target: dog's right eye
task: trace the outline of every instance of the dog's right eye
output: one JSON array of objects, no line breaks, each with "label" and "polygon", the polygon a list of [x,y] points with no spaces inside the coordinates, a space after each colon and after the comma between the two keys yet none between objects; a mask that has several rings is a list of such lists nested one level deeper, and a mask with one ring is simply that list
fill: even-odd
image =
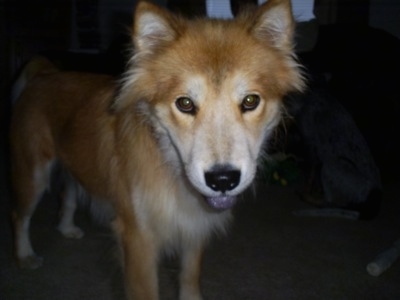
[{"label": "dog's right eye", "polygon": [[191,114],[195,114],[196,112],[196,107],[193,102],[189,97],[179,97],[175,102],[176,106],[181,112]]}]

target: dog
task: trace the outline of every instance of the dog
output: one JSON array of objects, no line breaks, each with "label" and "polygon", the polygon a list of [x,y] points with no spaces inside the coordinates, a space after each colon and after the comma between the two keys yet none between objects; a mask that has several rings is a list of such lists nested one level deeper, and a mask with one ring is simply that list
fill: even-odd
[{"label": "dog", "polygon": [[127,297],[131,299],[158,299],[157,262],[161,253],[178,253],[181,259],[179,299],[201,299],[199,283],[202,252],[213,233],[224,232],[232,219],[232,210],[239,195],[251,185],[266,143],[280,120],[283,112],[283,97],[288,93],[302,90],[304,83],[301,68],[293,52],[294,21],[289,0],[271,0],[263,5],[243,13],[233,20],[201,19],[185,19],[149,2],[141,1],[136,5],[132,35],[133,51],[126,73],[119,80],[105,75],[60,71],[43,57],[28,63],[19,82],[11,125],[12,180],[16,206],[13,212],[16,257],[21,267],[38,268],[43,260],[34,253],[28,234],[31,216],[43,193],[49,185],[51,169],[56,164],[61,164],[67,175],[60,222],[58,228],[65,236],[79,238],[84,234],[72,221],[76,205],[77,191],[83,190],[95,200],[112,204],[114,214],[112,225],[121,249]]}]

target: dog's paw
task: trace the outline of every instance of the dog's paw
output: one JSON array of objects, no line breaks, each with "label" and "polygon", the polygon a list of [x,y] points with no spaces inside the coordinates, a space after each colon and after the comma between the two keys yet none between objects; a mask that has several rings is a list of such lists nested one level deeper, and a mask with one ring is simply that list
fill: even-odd
[{"label": "dog's paw", "polygon": [[20,258],[18,260],[18,264],[20,268],[27,269],[36,269],[42,266],[43,262],[43,258],[35,255],[31,255],[26,257]]},{"label": "dog's paw", "polygon": [[68,238],[79,239],[83,237],[84,235],[84,233],[79,227],[75,226],[59,226],[58,229],[63,235],[64,237]]}]

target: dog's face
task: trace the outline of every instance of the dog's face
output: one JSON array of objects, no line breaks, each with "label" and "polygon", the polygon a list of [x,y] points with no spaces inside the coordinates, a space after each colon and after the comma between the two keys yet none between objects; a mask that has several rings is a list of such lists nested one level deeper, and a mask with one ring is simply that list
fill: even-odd
[{"label": "dog's face", "polygon": [[163,10],[147,3],[140,4],[136,12],[134,34],[136,53],[133,59],[133,67],[126,77],[125,91],[116,102],[117,110],[135,104],[151,123],[165,152],[166,159],[185,173],[192,186],[205,197],[210,206],[219,210],[230,208],[234,203],[237,195],[249,186],[254,178],[258,160],[263,144],[279,121],[281,114],[281,98],[289,91],[301,89],[303,82],[296,63],[293,59],[291,40],[293,24],[289,1],[270,1],[255,11],[232,21],[200,20],[190,21],[179,19]]}]

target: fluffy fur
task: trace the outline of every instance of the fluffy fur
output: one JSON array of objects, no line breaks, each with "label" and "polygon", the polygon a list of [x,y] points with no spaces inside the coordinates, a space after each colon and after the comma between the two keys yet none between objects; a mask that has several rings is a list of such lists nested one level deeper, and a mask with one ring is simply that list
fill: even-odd
[{"label": "fluffy fur", "polygon": [[14,213],[15,227],[16,255],[21,266],[31,268],[39,267],[42,261],[33,251],[28,234],[30,219],[37,203],[48,184],[51,166],[56,162],[61,163],[75,183],[67,184],[59,230],[68,237],[80,237],[84,234],[73,222],[77,186],[82,186],[95,200],[111,202],[115,212],[114,229],[121,245],[128,297],[136,299],[158,299],[157,261],[161,251],[173,251],[181,254],[180,299],[201,299],[199,284],[201,257],[206,242],[213,232],[223,232],[231,219],[231,209],[236,201],[236,196],[247,188],[253,180],[263,146],[280,119],[282,107],[282,97],[289,92],[302,89],[303,81],[292,51],[293,19],[289,0],[271,0],[255,10],[242,15],[235,20],[188,20],[178,17],[155,5],[141,1],[135,11],[133,32],[134,52],[127,72],[119,84],[109,76],[59,71],[47,63],[29,63],[23,74],[24,89],[15,93],[21,95],[15,106],[11,132],[13,167],[12,172],[16,206]]}]

